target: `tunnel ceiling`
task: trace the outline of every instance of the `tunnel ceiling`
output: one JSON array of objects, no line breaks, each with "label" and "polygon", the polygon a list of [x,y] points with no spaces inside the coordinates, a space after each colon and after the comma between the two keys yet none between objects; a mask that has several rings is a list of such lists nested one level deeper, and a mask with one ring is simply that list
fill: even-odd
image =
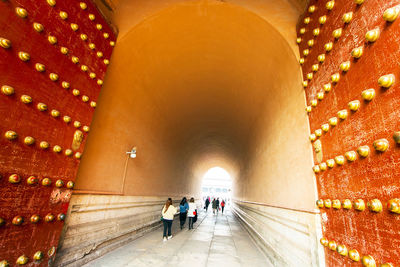
[{"label": "tunnel ceiling", "polygon": [[[299,15],[303,13],[308,0],[248,0],[244,1],[238,0],[202,0],[201,2],[204,4],[215,2],[234,5],[242,7],[247,10],[256,14],[271,24],[282,36],[288,40],[292,47],[293,51],[298,52],[297,47],[292,42],[295,35],[295,31],[294,27],[297,22]],[[136,25],[147,18],[150,17],[164,9],[180,3],[184,3],[197,2],[190,0],[153,0],[149,1],[137,0],[94,0],[103,13],[119,32],[119,37],[122,38],[126,34]]]},{"label": "tunnel ceiling", "polygon": [[172,150],[181,153],[180,158],[186,158],[195,151],[207,153],[218,152],[241,158],[246,154],[252,140],[251,134],[259,117],[264,113],[265,105],[275,97],[272,90],[278,82],[277,71],[287,63],[283,62],[289,55],[276,53],[288,47],[278,32],[261,18],[239,7],[218,2],[202,6],[201,2],[197,5],[184,3],[168,8],[139,24],[121,39],[115,53],[115,57],[123,53],[123,57],[116,59],[119,66],[119,76],[118,87],[125,87],[126,98],[141,100],[139,105],[147,105],[144,109],[153,108],[157,118],[157,123],[164,126],[163,134]]}]

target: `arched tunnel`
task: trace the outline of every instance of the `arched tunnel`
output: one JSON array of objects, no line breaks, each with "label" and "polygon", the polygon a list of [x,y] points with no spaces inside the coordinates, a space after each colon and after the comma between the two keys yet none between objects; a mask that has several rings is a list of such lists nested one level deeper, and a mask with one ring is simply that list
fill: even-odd
[{"label": "arched tunnel", "polygon": [[288,205],[287,198],[279,191],[280,187],[293,188],[291,202],[305,209],[313,209],[314,187],[311,168],[311,156],[307,134],[307,115],[296,111],[303,108],[305,100],[301,82],[301,74],[294,52],[279,32],[270,24],[255,14],[239,6],[221,2],[196,1],[175,4],[142,21],[130,29],[118,42],[113,55],[92,127],[92,132],[78,175],[77,188],[118,192],[121,187],[122,176],[127,150],[136,145],[138,157],[128,163],[123,194],[164,195],[197,194],[203,172],[220,162],[234,176],[236,198],[260,202],[271,200],[276,205]]},{"label": "arched tunnel", "polygon": [[[53,266],[103,266],[96,259],[160,230],[160,210],[169,196],[177,207],[182,197],[195,198],[201,219],[213,217],[203,210],[202,181],[207,171],[214,167],[222,167],[232,177],[232,201],[229,220],[235,220],[261,253],[266,266],[393,266],[400,263],[398,216],[400,212],[399,187],[396,181],[400,133],[396,132],[398,63],[396,59],[399,34],[397,19],[400,1],[358,0],[353,1],[289,0],[162,0],[142,1],[138,0],[54,1],[27,1],[5,0],[0,3],[0,43],[1,127],[0,170],[2,203],[0,207],[0,266],[28,265]],[[58,106],[62,116],[56,116],[53,108]],[[46,101],[46,109],[35,102]],[[22,242],[28,234],[33,242]],[[22,75],[30,75],[28,79],[18,79]],[[133,148],[136,158],[128,154]],[[358,208],[360,199],[365,208]],[[242,261],[241,266],[250,266]]]},{"label": "arched tunnel", "polygon": [[[221,166],[229,172],[234,181],[233,188],[235,200],[262,203],[280,207],[295,207],[300,210],[313,211],[316,191],[311,168],[311,155],[307,134],[307,114],[298,111],[303,109],[305,100],[301,82],[301,73],[293,48],[276,28],[254,11],[238,4],[215,1],[180,1],[161,8],[165,3],[150,3],[152,15],[143,20],[131,22],[131,11],[138,9],[136,4],[123,9],[117,18],[122,23],[131,23],[125,34],[121,32],[113,54],[92,126],[92,131],[79,171],[76,186],[77,190],[116,192],[126,195],[179,197],[183,195],[200,197],[201,182],[204,174],[210,167]],[[126,164],[126,151],[137,146],[137,157]]]}]

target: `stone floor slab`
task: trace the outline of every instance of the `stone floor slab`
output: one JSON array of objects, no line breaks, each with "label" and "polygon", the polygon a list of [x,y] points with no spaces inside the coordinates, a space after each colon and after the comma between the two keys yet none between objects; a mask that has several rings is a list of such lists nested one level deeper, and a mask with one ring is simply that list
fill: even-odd
[{"label": "stone floor slab", "polygon": [[183,229],[179,230],[179,221],[175,220],[173,224],[173,238],[165,242],[162,239],[162,228],[147,234],[85,265],[82,267],[122,267],[127,266],[144,267],[161,266],[188,267],[219,267],[223,266],[238,267],[270,266],[264,256],[259,250],[251,239],[249,235],[242,227],[235,217],[229,211],[224,214],[213,215],[210,211],[207,213],[200,213],[198,221],[195,225],[193,230]]}]

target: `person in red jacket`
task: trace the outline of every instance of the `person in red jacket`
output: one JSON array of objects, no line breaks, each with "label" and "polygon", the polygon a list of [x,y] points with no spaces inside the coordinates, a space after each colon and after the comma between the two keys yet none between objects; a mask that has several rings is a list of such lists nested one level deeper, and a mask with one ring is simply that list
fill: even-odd
[{"label": "person in red jacket", "polygon": [[222,214],[223,214],[225,205],[225,201],[223,199],[221,203]]}]

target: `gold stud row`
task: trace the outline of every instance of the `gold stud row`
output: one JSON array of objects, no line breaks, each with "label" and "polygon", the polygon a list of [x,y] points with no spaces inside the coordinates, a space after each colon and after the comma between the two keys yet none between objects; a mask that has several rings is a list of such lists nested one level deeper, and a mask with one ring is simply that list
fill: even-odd
[{"label": "gold stud row", "polygon": [[[4,136],[7,140],[12,141],[18,139],[18,135],[15,131],[11,130],[9,130],[4,133]],[[28,146],[32,146],[37,143],[35,138],[31,136],[27,136],[23,138],[23,143]],[[67,149],[64,151],[64,155],[68,157],[72,156],[74,154],[75,159],[80,159],[81,157],[81,153],[79,152],[74,153],[71,149]],[[50,148],[50,144],[46,141],[41,141],[40,143],[39,141],[39,146],[42,150],[46,150]],[[63,151],[62,147],[58,145],[54,145],[51,150],[55,153],[59,154]]]},{"label": "gold stud row", "polygon": [[[329,248],[329,250],[334,251],[335,251],[340,255],[345,257],[349,257],[352,261],[357,262],[361,261],[362,265],[366,267],[376,267],[377,265],[375,259],[370,255],[366,255],[361,257],[359,252],[355,249],[352,249],[348,250],[348,249],[345,245],[339,244],[339,245],[333,240],[328,240],[328,239],[324,237],[320,239],[320,244],[325,247]],[[378,266],[382,267],[393,267],[395,266],[391,263],[383,263]]]},{"label": "gold stud row", "polygon": [[[343,155],[339,155],[333,158],[319,164],[313,166],[313,170],[316,174],[333,168],[336,166],[341,166],[345,164],[346,160],[350,163],[358,159],[359,157],[364,158],[368,157],[370,153],[370,149],[368,145],[362,145],[357,148],[356,151],[352,150],[347,152]],[[389,142],[386,138],[382,138],[374,141],[373,146],[376,151],[381,153],[386,152],[389,148]],[[393,137],[394,141],[398,144],[400,144],[400,132],[394,132]],[[317,133],[322,135],[322,131]]]},{"label": "gold stud row", "polygon": [[[32,258],[35,263],[40,263],[44,257],[44,252],[40,251],[36,251],[32,257]],[[25,255],[22,255],[18,257],[15,263],[17,265],[24,265],[28,263],[29,261],[29,257]],[[52,257],[55,253],[56,249],[55,247],[51,247],[47,252],[48,257]],[[0,262],[0,266],[3,267],[7,267],[12,265],[6,260],[1,260]],[[47,0],[50,1],[52,1],[51,0]],[[0,220],[1,222],[1,217]]]},{"label": "gold stud row", "polygon": [[[56,216],[51,213],[48,213],[48,214],[44,216],[43,221],[49,223],[55,221],[56,219],[59,221],[64,221],[66,216],[65,215],[64,213],[60,213]],[[25,222],[25,218],[19,215],[17,215],[12,219],[11,224],[16,226],[20,226]],[[34,214],[29,218],[30,223],[35,224],[39,223],[42,219],[39,214]],[[6,220],[2,218],[0,218],[0,222],[2,223],[0,227],[6,225]]]},{"label": "gold stud row", "polygon": [[[40,184],[43,186],[49,186],[52,184],[52,180],[49,178],[45,177],[41,179],[40,179],[35,176],[31,175],[26,179],[26,183],[29,185],[33,185]],[[74,181],[68,181],[66,184],[63,180],[59,179],[54,183],[55,187],[60,188],[64,187],[64,186],[69,189],[73,189],[74,185]],[[8,178],[8,182],[12,184],[19,184],[21,183],[23,179],[20,175],[16,174],[10,174]]]},{"label": "gold stud row", "polygon": [[[328,209],[332,208],[337,210],[342,209],[350,210],[353,208],[358,211],[364,211],[367,207],[371,212],[380,213],[383,211],[383,206],[382,202],[378,199],[373,199],[367,202],[366,206],[364,199],[357,199],[353,202],[349,199],[344,199],[342,202],[338,199],[330,200],[332,199],[318,199],[316,202],[317,207],[321,209],[325,208]],[[396,198],[390,199],[387,203],[387,207],[389,212],[393,213],[400,214],[400,199]]]},{"label": "gold stud row", "polygon": [[[9,96],[15,94],[15,89],[12,87],[7,85],[3,85],[0,90],[4,95]],[[28,95],[23,94],[20,98],[21,102],[28,105],[32,103],[33,101],[32,97]],[[82,127],[82,130],[88,133],[90,129],[89,126],[83,126],[83,128],[79,121],[74,121],[73,125],[76,129]],[[39,102],[36,106],[39,111],[44,112],[48,110],[48,106],[46,104]],[[60,117],[61,115],[59,111],[55,109],[52,109],[49,114],[51,116],[55,118]],[[68,124],[72,121],[71,117],[66,115],[64,116],[63,117],[63,121]],[[79,95],[76,91],[75,94]],[[73,89],[76,90],[77,92],[77,89]],[[65,89],[64,85],[63,86]]]},{"label": "gold stud row", "polygon": [[[394,74],[388,74],[380,77],[377,82],[380,87],[387,89],[393,86],[395,82],[396,78]],[[317,99],[321,102],[324,98],[324,94],[329,92],[332,88],[332,84],[334,84],[338,82],[340,78],[340,74],[336,73],[337,74],[332,75],[331,80],[332,78],[332,83],[328,83],[323,86],[323,91],[317,93]],[[361,96],[364,101],[368,102],[372,100],[375,96],[375,90],[373,88],[362,91]],[[357,100],[353,100],[348,103],[349,109],[354,112],[358,110],[360,106],[360,102]],[[305,109],[309,114],[312,110],[312,107],[317,107],[318,101],[314,99],[310,101],[310,105]],[[347,119],[345,115],[343,119]]]},{"label": "gold stud row", "polygon": [[[386,21],[390,22],[394,21],[397,17],[400,9],[397,7],[386,10],[383,16]],[[367,42],[374,42],[380,37],[380,31],[379,27],[374,29],[370,30],[365,34],[365,38]],[[354,48],[351,54],[355,58],[360,58],[363,52],[363,47]],[[339,39],[342,34],[342,28],[337,28],[339,29],[334,30],[332,34],[335,39]],[[327,42],[324,46],[326,52],[330,52],[333,48],[333,42]],[[351,12],[347,13],[343,16],[343,21],[351,22],[352,14]],[[321,63],[323,63],[325,59],[325,54],[320,54],[317,59]],[[310,53],[309,49],[303,50],[303,55],[306,56]],[[308,44],[311,48],[315,42],[309,39]],[[302,64],[306,61],[302,57],[299,62]],[[349,70],[344,70],[341,68],[344,72]],[[385,14],[390,14],[390,16]]]},{"label": "gold stud row", "polygon": [[[352,261],[357,262],[361,261],[362,265],[368,267],[376,267],[377,265],[375,259],[370,255],[366,255],[361,257],[359,252],[355,249],[352,249],[348,250],[348,249],[345,245],[339,244],[339,245],[333,240],[328,240],[328,239],[324,237],[320,239],[320,244],[332,251],[335,251],[340,255],[345,257],[349,257]],[[393,263],[385,263],[378,265],[381,267],[393,267]]]},{"label": "gold stud row", "polygon": [[[321,131],[317,130],[319,132],[328,132],[329,130],[337,125],[338,120],[337,117],[343,121],[348,117],[348,111],[345,109],[338,111],[337,116],[335,117],[330,118],[327,123],[321,125]],[[396,78],[394,74],[388,74],[380,77],[377,82],[380,87],[386,89],[392,87],[395,82]],[[376,96],[375,89],[371,88],[365,90],[361,92],[361,97],[365,102],[369,102],[373,100]],[[355,112],[359,110],[361,103],[359,100],[353,100],[348,103],[348,107],[351,112]],[[319,101],[316,100],[311,100],[310,105],[305,109],[309,113],[312,111],[312,107],[316,107]],[[314,134],[310,135],[310,141],[314,141],[321,136],[315,132]],[[330,83],[324,85],[324,90],[327,94],[330,91],[332,86]],[[320,91],[317,95],[317,99],[321,102],[324,97],[324,93]]]},{"label": "gold stud row", "polygon": [[[19,59],[25,62],[30,60],[30,56],[29,53],[23,51],[19,51],[18,54]],[[10,40],[4,38],[0,38],[0,44],[3,48],[7,48],[11,47],[11,41],[8,41]],[[46,69],[45,65],[41,63],[36,63],[35,65],[35,69],[39,72],[44,72]],[[59,80],[59,75],[56,73],[51,72],[49,75],[49,79],[54,82],[60,81]],[[61,86],[65,89],[69,89],[70,87],[70,83],[66,81],[62,81]],[[89,101],[89,97],[85,95],[80,99],[85,103]],[[75,88],[72,92],[74,96],[76,96],[80,95],[80,91],[76,89]],[[96,103],[92,101],[90,104],[91,107],[96,107]],[[96,77],[96,73],[90,73],[89,77],[90,76],[94,78]],[[103,81],[99,79],[97,82],[99,85],[103,85]],[[75,57],[72,57],[72,60],[77,62],[80,60]],[[84,66],[85,67],[88,68],[84,65],[82,65],[82,70]],[[2,43],[8,45],[1,45]]]}]

